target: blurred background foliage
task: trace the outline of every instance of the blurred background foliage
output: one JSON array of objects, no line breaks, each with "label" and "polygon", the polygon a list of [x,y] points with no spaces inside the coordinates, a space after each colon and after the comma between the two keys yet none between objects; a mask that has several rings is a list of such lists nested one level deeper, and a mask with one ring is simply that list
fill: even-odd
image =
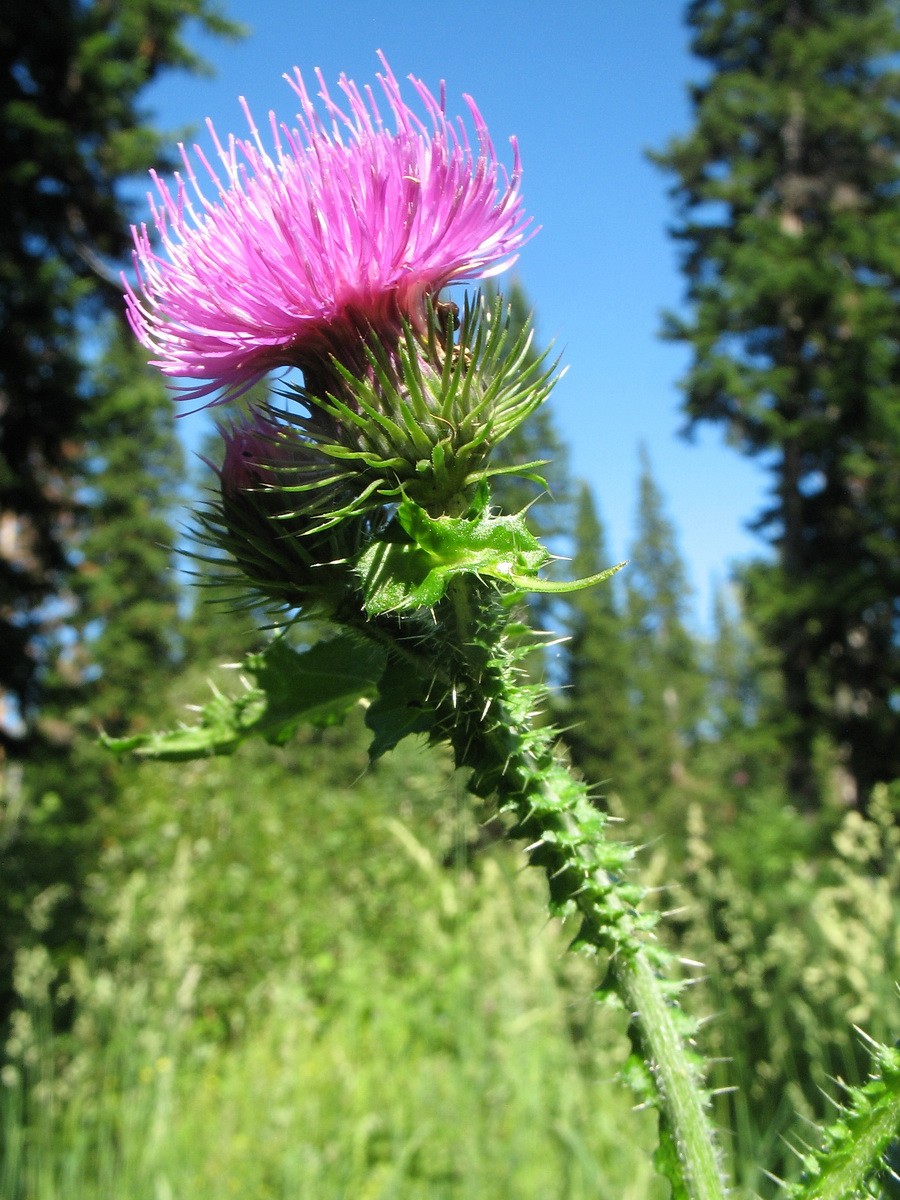
[{"label": "blurred background foliage", "polygon": [[[208,602],[173,572],[176,511],[210,481],[186,477],[166,390],[143,366],[122,327],[116,272],[128,241],[123,183],[159,159],[161,142],[139,109],[140,90],[165,68],[198,68],[181,36],[188,18],[228,37],[238,32],[204,0],[57,1],[3,15],[3,189],[10,217],[0,229],[0,581],[0,961],[2,1200],[335,1197],[664,1197],[652,1170],[653,1124],[615,1080],[627,1054],[623,1015],[592,1003],[598,966],[565,953],[568,931],[546,921],[540,886],[442,758],[411,741],[371,768],[361,716],[275,749],[247,746],[233,759],[173,767],[113,762],[96,744],[96,729],[138,731],[237,679],[222,667],[259,643],[251,616]],[[763,1169],[796,1176],[798,1146],[867,1065],[854,1025],[889,1043],[897,1037],[900,912],[898,897],[898,506],[898,83],[889,53],[900,48],[896,7],[876,0],[694,0],[687,15],[710,75],[695,91],[696,131],[659,156],[675,177],[692,317],[668,326],[696,355],[685,385],[687,419],[724,421],[739,451],[772,454],[773,508],[759,517],[774,555],[743,567],[718,599],[714,631],[698,636],[677,537],[647,455],[642,453],[630,567],[607,586],[532,608],[536,623],[569,634],[557,657],[535,665],[557,685],[549,716],[565,729],[566,752],[642,851],[637,866],[667,916],[660,935],[697,968],[691,1007],[706,1017],[701,1049],[713,1058],[718,1115],[741,1194],[776,1194]],[[588,486],[571,478],[549,407],[501,449],[515,460],[553,459],[547,479],[557,504],[534,503],[528,518],[579,577],[608,566],[602,520]],[[509,483],[496,498],[513,509],[532,502],[540,489]],[[531,304],[515,284],[513,318],[523,322]]]}]

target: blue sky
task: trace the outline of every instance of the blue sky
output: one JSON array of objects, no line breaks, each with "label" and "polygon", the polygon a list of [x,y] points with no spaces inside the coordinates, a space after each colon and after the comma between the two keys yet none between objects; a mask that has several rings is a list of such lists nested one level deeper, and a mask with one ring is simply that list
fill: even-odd
[{"label": "blue sky", "polygon": [[330,87],[343,70],[360,84],[373,80],[381,48],[398,77],[417,74],[434,90],[446,79],[448,110],[463,111],[461,93],[472,94],[488,123],[499,155],[510,163],[508,136],[517,135],[523,159],[525,205],[542,229],[524,249],[516,269],[536,309],[539,340],[555,339],[569,368],[552,399],[557,426],[571,449],[572,472],[592,484],[616,559],[626,556],[634,520],[638,444],[645,441],[697,593],[698,622],[707,625],[712,586],[727,580],[729,563],[761,548],[744,524],[760,509],[768,485],[765,473],[724,445],[718,430],[707,430],[692,444],[680,438],[678,379],[688,361],[686,349],[658,340],[660,310],[679,306],[683,292],[675,247],[664,231],[673,217],[665,176],[644,157],[691,124],[685,85],[702,71],[688,51],[682,0],[582,0],[558,5],[519,0],[456,0],[450,5],[408,0],[340,0],[314,5],[297,0],[226,0],[227,13],[251,30],[244,42],[230,44],[189,32],[189,39],[217,70],[214,79],[167,76],[146,97],[161,127],[195,126],[204,140],[203,120],[211,116],[220,134],[246,132],[237,97],[245,94],[261,128],[269,108],[286,120],[294,115],[293,94],[280,76],[297,65],[308,77],[320,66]]}]

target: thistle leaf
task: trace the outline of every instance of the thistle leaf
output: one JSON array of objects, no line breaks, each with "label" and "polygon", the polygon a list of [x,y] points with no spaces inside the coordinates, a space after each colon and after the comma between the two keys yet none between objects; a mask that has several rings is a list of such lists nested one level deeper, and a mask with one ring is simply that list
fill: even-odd
[{"label": "thistle leaf", "polygon": [[596,574],[573,581],[564,581],[542,580],[534,577],[522,578],[511,576],[512,581],[524,591],[562,594],[584,589],[606,580],[615,574],[627,564],[623,561],[616,565]]},{"label": "thistle leaf", "polygon": [[257,682],[233,699],[214,691],[213,698],[202,708],[198,725],[123,738],[102,738],[107,747],[119,754],[132,753],[142,757],[174,762],[230,753],[251,737],[260,736],[273,745],[284,745],[304,722],[323,724],[339,719],[362,697],[374,695],[385,661],[385,651],[373,644],[351,635],[341,635],[302,651],[294,650],[283,640],[274,641],[263,653],[249,656],[243,667]]},{"label": "thistle leaf", "polygon": [[518,591],[569,592],[606,579],[623,564],[583,580],[566,582],[541,580],[537,573],[552,557],[525,525],[524,514],[497,516],[479,505],[469,517],[434,517],[408,499],[399,505],[396,518],[383,537],[369,546],[357,562],[369,615],[433,606],[441,600],[451,579],[466,573],[497,579]]},{"label": "thistle leaf", "polygon": [[398,657],[390,656],[379,684],[378,695],[366,711],[366,724],[374,734],[368,755],[373,761],[392,749],[407,736],[419,733],[430,733],[434,725],[435,717],[433,705],[428,703],[428,692],[425,680]]}]

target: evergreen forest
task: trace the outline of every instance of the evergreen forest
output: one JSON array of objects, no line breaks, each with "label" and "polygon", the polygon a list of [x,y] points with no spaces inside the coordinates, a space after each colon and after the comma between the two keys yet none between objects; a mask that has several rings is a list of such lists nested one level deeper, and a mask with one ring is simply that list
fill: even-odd
[{"label": "evergreen forest", "polygon": [[[246,743],[233,757],[160,764],[111,755],[99,738],[146,734],[214,693],[239,692],[238,662],[271,638],[258,611],[203,581],[184,514],[202,504],[216,468],[183,452],[170,395],[126,327],[119,276],[130,252],[128,185],[152,167],[171,168],[169,139],[152,126],[141,97],[161,73],[204,69],[189,47],[191,25],[226,40],[242,33],[210,0],[50,0],[0,17],[4,219],[0,249],[0,1200],[657,1200],[670,1194],[654,1167],[657,1115],[634,1102],[626,1012],[597,1000],[597,964],[567,950],[578,928],[546,917],[546,888],[447,755],[413,736],[371,764],[363,710],[303,731],[281,747]],[[528,667],[552,685],[543,719],[563,729],[564,753],[621,839],[638,847],[633,867],[662,919],[655,934],[681,961],[726,1158],[738,1197],[775,1197],[803,1172],[805,1149],[871,1067],[866,1037],[892,1046],[900,1033],[900,94],[900,14],[891,0],[691,0],[685,14],[704,81],[692,87],[692,132],[655,150],[682,258],[687,304],[662,331],[692,353],[682,386],[685,423],[724,429],[734,453],[762,459],[772,474],[769,507],[753,515],[761,547],[716,596],[714,628],[701,634],[677,533],[645,448],[635,447],[634,533],[627,567],[601,586],[528,600],[529,618],[564,639]],[[542,462],[546,487],[501,474],[494,497],[553,547],[559,579],[591,577],[611,565],[602,514],[589,484],[574,477],[549,403],[500,446],[504,463]],[[526,281],[505,289],[515,331],[532,308]],[[866,1193],[887,1200],[900,1186],[887,1168]],[[288,635],[300,647],[313,637],[301,622]]]}]

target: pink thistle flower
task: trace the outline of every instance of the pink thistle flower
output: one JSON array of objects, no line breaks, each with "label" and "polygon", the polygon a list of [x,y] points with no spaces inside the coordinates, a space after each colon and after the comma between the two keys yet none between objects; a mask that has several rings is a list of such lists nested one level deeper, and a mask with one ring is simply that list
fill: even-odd
[{"label": "pink thistle flower", "polygon": [[347,112],[332,100],[318,71],[326,120],[316,111],[298,68],[288,80],[300,101],[299,129],[290,129],[270,115],[273,155],[265,149],[245,101],[240,99],[250,128],[249,140],[230,138],[226,149],[208,121],[223,177],[195,145],[195,154],[218,193],[214,201],[205,196],[186,150],[180,147],[186,176],[175,175],[174,188],[153,174],[160,199],[150,204],[162,251],[154,250],[146,226],[134,229],[137,286],[125,285],[128,316],[135,333],[165,375],[195,381],[180,388],[181,398],[219,403],[242,395],[274,367],[295,366],[314,374],[333,354],[349,366],[360,361],[359,342],[372,330],[380,337],[396,338],[403,318],[424,329],[427,302],[448,284],[489,277],[511,265],[528,233],[519,192],[521,166],[514,137],[512,178],[498,162],[484,121],[472,98],[464,96],[475,129],[477,150],[471,146],[463,119],[447,120],[443,84],[440,103],[418,79],[409,77],[427,115],[423,122],[401,98],[399,84],[381,55],[385,73],[377,76],[397,129],[386,128],[370,86],[363,93],[342,75]]}]

